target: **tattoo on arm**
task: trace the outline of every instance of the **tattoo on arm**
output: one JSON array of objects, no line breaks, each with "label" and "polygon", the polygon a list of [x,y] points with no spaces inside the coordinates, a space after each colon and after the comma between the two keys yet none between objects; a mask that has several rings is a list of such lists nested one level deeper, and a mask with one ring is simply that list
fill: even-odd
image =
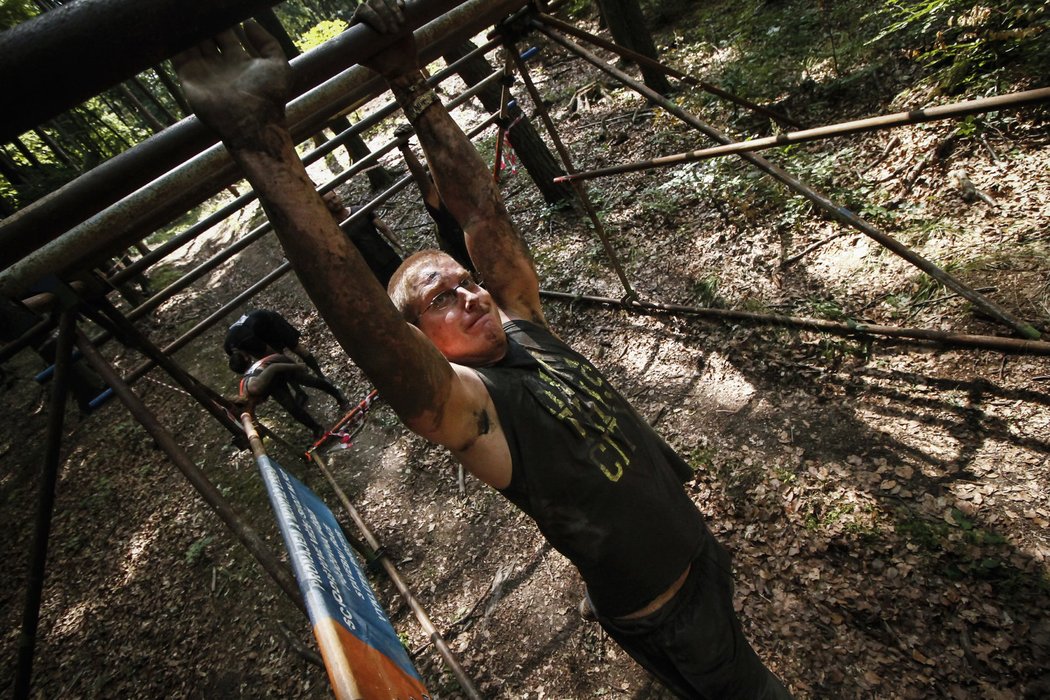
[{"label": "tattoo on arm", "polygon": [[478,415],[477,426],[477,432],[478,436],[484,435],[490,432],[491,427],[488,413],[486,410],[482,409]]}]

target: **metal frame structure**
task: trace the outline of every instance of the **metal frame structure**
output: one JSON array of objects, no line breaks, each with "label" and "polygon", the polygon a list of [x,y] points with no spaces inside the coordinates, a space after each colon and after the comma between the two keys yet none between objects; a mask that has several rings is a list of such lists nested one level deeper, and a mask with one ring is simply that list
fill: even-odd
[{"label": "metal frame structure", "polygon": [[[524,21],[503,25],[499,38],[477,49],[482,54],[503,41],[563,162],[566,173],[626,293],[620,300],[545,290],[546,298],[614,305],[636,313],[672,313],[715,319],[786,325],[830,333],[885,336],[1010,352],[1050,354],[1050,343],[1040,341],[1038,331],[752,151],[792,141],[791,135],[765,143],[738,144],[562,35],[564,31],[635,60],[631,53],[535,11]],[[640,300],[579,180],[628,168],[578,173],[514,43],[518,36],[509,27],[539,31],[573,55],[588,61],[723,146],[693,153],[700,158],[736,154],[844,224],[856,228],[931,275],[1019,334],[1020,338],[978,336],[690,307]],[[123,314],[105,299],[105,288],[79,294],[63,283],[58,288],[55,313],[0,350],[0,362],[57,325],[59,342],[52,393],[46,458],[22,633],[16,697],[28,697],[46,554],[72,345],[76,347],[284,592],[301,606],[295,582],[129,387],[158,364],[238,439],[245,436],[231,405],[179,366],[171,356],[291,270],[286,261],[160,349],[131,323],[263,237],[270,229],[268,222],[243,236],[135,308]],[[45,274],[65,278],[118,249],[127,247],[234,182],[238,174],[230,157],[193,116],[106,163],[0,224],[0,242],[5,268],[0,274],[0,293],[16,298]],[[97,48],[100,16],[107,31],[166,37],[137,12],[129,19],[130,0],[80,0],[15,30],[0,60],[0,80],[23,72],[24,62],[33,60],[44,36],[64,74],[95,91],[273,3],[269,0],[196,2],[200,23],[184,22],[186,3],[166,0],[160,5],[182,8],[176,28],[159,48],[98,57],[98,62],[78,63],[76,37],[91,31]],[[351,105],[386,92],[377,79],[355,63],[385,46],[385,41],[364,27],[354,27],[333,41],[292,61],[300,95],[288,105],[289,124],[297,141],[311,136]],[[443,49],[525,8],[528,0],[414,0],[408,10],[424,59],[436,58]],[[255,196],[248,192],[107,279],[114,286],[139,274],[248,204]],[[148,357],[123,378],[103,359],[98,347],[111,336]],[[0,134],[31,125],[89,93],[55,91],[63,101],[42,103],[33,112],[0,122]],[[1050,99],[1045,89],[1007,105],[1001,100],[925,110],[927,118],[944,118]],[[397,110],[391,102],[302,158],[311,163]],[[317,189],[326,192],[369,167],[400,143],[394,140]],[[350,225],[411,182],[408,175],[372,199],[361,212],[343,224]],[[502,69],[448,103],[452,109],[504,74]],[[825,138],[847,132],[845,126],[801,132],[794,140]],[[863,128],[882,128],[920,121],[915,112],[909,121],[892,114]],[[105,331],[89,339],[74,321],[82,313]],[[725,92],[670,69],[671,77],[716,94]],[[453,65],[430,78],[435,85],[456,71]],[[472,131],[471,137],[500,119],[495,113]],[[399,590],[408,591],[394,571],[390,574]],[[423,627],[432,638],[438,634],[427,619]],[[418,618],[421,610],[413,598],[406,598]],[[315,460],[336,488],[323,460]],[[356,522],[359,518],[347,500],[344,504]],[[663,165],[653,160],[634,169]]]}]

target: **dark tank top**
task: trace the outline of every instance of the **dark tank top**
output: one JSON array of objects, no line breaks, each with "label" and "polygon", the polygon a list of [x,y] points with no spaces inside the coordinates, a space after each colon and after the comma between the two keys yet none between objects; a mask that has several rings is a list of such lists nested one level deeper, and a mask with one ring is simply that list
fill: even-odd
[{"label": "dark tank top", "polygon": [[696,554],[705,535],[702,517],[680,484],[692,471],[588,361],[542,327],[522,320],[504,324],[509,340],[508,354],[495,366],[476,369],[490,392],[512,456],[512,483],[501,492],[535,521],[547,540],[579,569],[595,607],[607,616],[623,616],[643,607],[672,585]]}]

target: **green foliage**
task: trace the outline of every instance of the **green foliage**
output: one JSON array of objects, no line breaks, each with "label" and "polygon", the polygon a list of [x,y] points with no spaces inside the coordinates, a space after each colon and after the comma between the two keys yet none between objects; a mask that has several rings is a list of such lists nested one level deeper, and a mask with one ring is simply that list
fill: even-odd
[{"label": "green foliage", "polygon": [[933,71],[932,77],[941,91],[948,94],[955,94],[969,88],[978,88],[1001,67],[1015,62],[1032,68],[1036,74],[1044,70],[1050,59],[1047,37],[1048,12],[1046,3],[1027,0],[1009,0],[999,3],[988,3],[981,0],[888,0],[872,14],[890,23],[869,44],[891,39],[919,47],[911,50],[912,57]]},{"label": "green foliage", "polygon": [[845,312],[839,303],[832,297],[827,299],[822,299],[814,300],[811,304],[812,313],[817,316],[832,320],[843,320],[846,316]]},{"label": "green foliage", "polygon": [[306,52],[318,46],[335,37],[344,31],[349,27],[348,23],[341,19],[323,20],[312,27],[299,38],[295,42],[300,51]]},{"label": "green foliage", "polygon": [[561,9],[573,19],[577,19],[589,16],[593,10],[594,3],[589,0],[571,0]]},{"label": "green foliage", "polygon": [[39,14],[39,11],[32,0],[0,0],[0,30],[7,30],[24,21]]},{"label": "green foliage", "polygon": [[213,541],[214,537],[210,535],[201,538],[196,541],[187,548],[184,559],[185,563],[189,566],[197,564],[205,555],[205,551],[208,545]]},{"label": "green foliage", "polygon": [[162,263],[155,266],[150,269],[150,282],[152,287],[157,290],[162,290],[181,277],[183,273],[179,269],[172,265],[166,263]]},{"label": "green foliage", "polygon": [[706,472],[713,468],[716,451],[710,447],[698,447],[693,449],[689,455],[688,462],[694,472]]},{"label": "green foliage", "polygon": [[275,12],[291,37],[301,37],[322,22],[329,20],[348,20],[359,2],[355,0],[348,2],[341,0],[301,0],[294,3],[281,3],[274,7]]},{"label": "green foliage", "polygon": [[851,359],[867,360],[870,354],[870,344],[853,339],[843,338],[827,338],[820,339],[819,346],[821,355],[827,363],[836,363],[842,360]]},{"label": "green foliage", "polygon": [[719,277],[715,274],[709,274],[699,279],[693,280],[691,284],[691,294],[698,304],[705,307],[720,308],[725,306],[724,300],[718,296],[719,282]]},{"label": "green foliage", "polygon": [[681,197],[669,192],[667,187],[657,187],[644,190],[639,197],[642,213],[650,220],[656,217],[663,220],[665,224],[670,224],[678,213],[681,205]]}]

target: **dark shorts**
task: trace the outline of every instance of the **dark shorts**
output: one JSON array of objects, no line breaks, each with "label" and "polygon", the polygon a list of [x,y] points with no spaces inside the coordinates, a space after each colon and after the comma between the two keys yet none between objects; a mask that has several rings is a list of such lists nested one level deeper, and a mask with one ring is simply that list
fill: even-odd
[{"label": "dark shorts", "polygon": [[785,687],[763,664],[744,637],[733,609],[733,586],[729,553],[712,537],[706,537],[702,550],[692,562],[692,568],[682,588],[670,602],[651,615],[631,620],[605,618],[599,613],[597,618],[608,634],[641,665],[681,698],[719,700],[737,698],[787,699],[791,697]]}]

